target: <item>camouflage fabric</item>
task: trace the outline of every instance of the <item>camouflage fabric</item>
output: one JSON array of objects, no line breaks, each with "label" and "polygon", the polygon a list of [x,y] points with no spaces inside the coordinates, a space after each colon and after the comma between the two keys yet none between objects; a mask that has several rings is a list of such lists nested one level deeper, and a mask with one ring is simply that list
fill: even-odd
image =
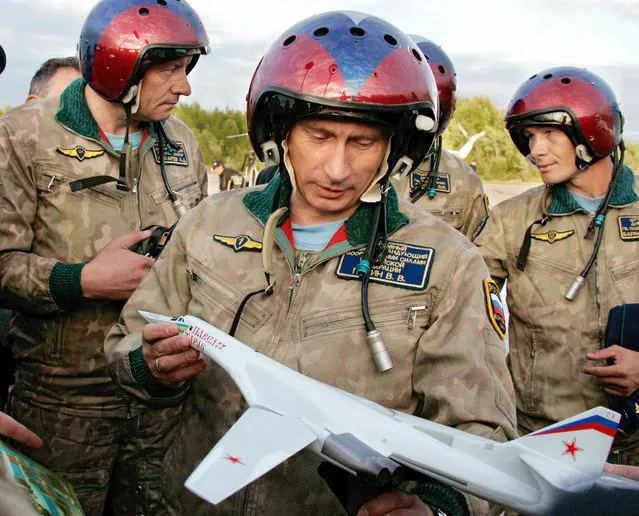
[{"label": "camouflage fabric", "polygon": [[[487,208],[488,202],[484,193],[480,176],[465,162],[444,149],[442,150],[437,193],[431,200],[426,192],[415,204],[447,223],[471,239],[487,215]],[[394,177],[392,183],[399,195],[406,200],[411,200],[411,192],[415,183],[419,181],[420,171],[417,170],[402,178]],[[429,171],[431,157],[427,157],[418,168],[425,171]]]},{"label": "camouflage fabric", "polygon": [[[361,309],[360,281],[340,278],[335,273],[344,254],[365,244],[369,226],[362,224],[363,205],[345,224],[347,236],[321,252],[308,254],[316,262],[295,271],[295,255],[285,224],[276,230],[276,245],[273,253],[275,286],[273,295],[252,297],[243,311],[236,337],[251,347],[309,376],[390,407],[480,435],[511,438],[515,436],[513,393],[505,361],[505,348],[487,318],[482,285],[489,272],[471,243],[455,230],[409,203],[401,201],[399,213],[394,192],[389,200],[391,241],[434,248],[435,255],[425,289],[415,290],[378,283],[369,284],[369,303],[372,319],[383,335],[394,361],[394,368],[382,375],[376,371],[366,341]],[[110,332],[104,344],[111,372],[128,391],[153,404],[174,403],[183,395],[185,407],[178,436],[164,461],[165,500],[159,513],[199,515],[204,514],[343,514],[343,509],[316,472],[319,460],[308,451],[300,453],[215,508],[182,487],[188,475],[245,410],[244,400],[231,378],[213,362],[193,380],[187,392],[177,391],[171,399],[154,396],[133,377],[131,358],[139,353],[143,320],[136,311],[142,309],[170,315],[192,314],[228,331],[244,295],[266,287],[260,252],[251,252],[249,245],[236,250],[236,236],[245,235],[258,242],[262,240],[263,222],[268,217],[280,179],[273,179],[265,188],[226,192],[210,197],[183,218],[162,256],[124,308],[120,322]],[[407,322],[411,306],[424,307],[415,312],[414,327]],[[475,514],[488,511],[486,502],[477,504]]]},{"label": "camouflage fabric", "polygon": [[[155,136],[151,129],[145,137],[139,151],[133,151],[127,173],[128,191],[120,191],[111,183],[75,192],[70,191],[69,181],[101,174],[118,177],[119,154],[103,139],[84,99],[84,82],[80,79],[70,85],[62,96],[27,104],[12,110],[0,119],[0,214],[0,291],[3,305],[18,311],[9,330],[9,341],[17,366],[17,380],[11,395],[18,401],[34,408],[21,421],[37,432],[42,423],[35,415],[38,409],[59,412],[61,420],[75,415],[101,428],[103,418],[126,418],[130,416],[128,396],[109,378],[103,351],[103,339],[118,317],[122,302],[82,301],[79,279],[64,286],[67,292],[80,294],[74,304],[53,277],[53,269],[78,267],[93,258],[116,237],[152,224],[171,225],[178,219],[165,191],[154,150]],[[188,208],[206,195],[206,171],[196,139],[184,124],[170,118],[165,125],[166,135],[184,145],[186,164],[167,161],[166,168],[169,183]],[[43,465],[62,474],[65,460],[78,457],[77,448],[63,461],[53,449],[49,458],[40,458]],[[51,436],[70,429],[52,423]],[[76,428],[80,436],[69,439],[85,443],[85,428]],[[108,489],[108,476],[99,488]]]},{"label": "camouflage fabric", "polygon": [[[583,238],[592,217],[577,205],[564,186],[549,188],[538,186],[495,206],[484,229],[475,241],[494,279],[502,284],[507,278],[507,302],[510,313],[509,332],[509,365],[515,386],[519,433],[526,434],[598,405],[608,406],[606,394],[595,377],[580,373],[583,366],[593,363],[586,359],[586,353],[602,349],[605,329],[610,309],[616,305],[639,302],[639,236],[635,227],[632,239],[622,240],[622,234],[628,236],[633,232],[622,231],[622,221],[639,220],[639,208],[632,171],[625,168],[612,198],[597,259],[586,279],[586,283],[573,302],[563,298],[574,280],[586,266],[593,250],[594,240]],[[545,225],[533,225],[529,257],[524,272],[517,269],[516,262],[526,231],[531,224],[546,215],[552,216]],[[621,459],[625,462],[639,465],[639,453],[635,438],[630,441],[617,438],[615,451],[628,450]]]}]

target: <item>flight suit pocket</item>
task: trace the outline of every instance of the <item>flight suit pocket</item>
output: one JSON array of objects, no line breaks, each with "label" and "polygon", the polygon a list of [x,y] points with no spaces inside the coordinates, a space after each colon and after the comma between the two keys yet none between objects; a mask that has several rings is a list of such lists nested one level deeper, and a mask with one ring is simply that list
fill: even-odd
[{"label": "flight suit pocket", "polygon": [[526,411],[534,411],[538,407],[541,397],[541,391],[542,385],[538,377],[537,370],[538,353],[540,345],[538,338],[534,330],[530,330],[525,341],[527,345],[518,346],[510,349],[509,355],[508,359],[515,389],[517,396]]},{"label": "flight suit pocket", "polygon": [[[415,296],[411,295],[389,301],[377,302],[369,302],[369,309],[373,322],[378,329],[396,327],[403,327],[408,331],[414,329],[416,334],[422,333],[418,328],[425,328],[428,322],[428,311],[430,303],[430,298],[421,305],[416,301]],[[342,307],[338,310],[330,309],[301,318],[301,334],[303,340],[313,338],[344,333],[353,330],[360,330],[364,328],[364,323],[361,304],[351,307]]]},{"label": "flight suit pocket", "polygon": [[51,203],[61,203],[70,197],[80,199],[84,198],[97,201],[103,204],[120,210],[122,208],[125,192],[117,190],[115,182],[105,184],[72,192],[70,182],[81,178],[69,175],[68,171],[60,169],[46,167],[43,165],[36,166],[37,176],[36,181],[39,197],[50,200]]},{"label": "flight suit pocket", "polygon": [[[247,293],[239,290],[213,275],[199,262],[191,262],[187,268],[192,296],[190,313],[209,313],[215,316],[215,325],[225,331],[230,329],[236,313],[242,301]],[[248,326],[251,332],[256,333],[270,317],[270,313],[249,301],[242,311],[241,324]]]},{"label": "flight suit pocket", "polygon": [[[184,204],[188,208],[195,206],[200,199],[200,189],[199,184],[194,176],[190,176],[179,180],[170,182],[171,189]],[[163,187],[149,194],[154,205],[159,206],[170,202],[168,194],[165,187]]]},{"label": "flight suit pocket", "polygon": [[639,260],[635,260],[610,269],[610,273],[615,284],[615,288],[620,294],[620,304],[637,302],[637,285],[639,281]]}]

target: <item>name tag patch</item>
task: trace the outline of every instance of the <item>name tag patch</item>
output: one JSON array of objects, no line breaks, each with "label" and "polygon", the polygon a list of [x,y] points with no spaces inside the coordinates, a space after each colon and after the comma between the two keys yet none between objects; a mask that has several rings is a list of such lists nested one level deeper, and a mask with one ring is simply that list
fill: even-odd
[{"label": "name tag patch", "polygon": [[545,233],[531,233],[530,237],[536,240],[543,241],[553,244],[554,242],[563,240],[568,238],[574,234],[574,230],[571,230],[560,232],[552,230]]},{"label": "name tag patch", "polygon": [[500,292],[496,283],[491,279],[485,279],[483,283],[487,315],[493,327],[502,340],[505,338],[506,332],[506,321],[505,314],[500,296]]},{"label": "name tag patch", "polygon": [[[450,174],[442,174],[440,173],[437,177],[435,184],[435,188],[437,192],[446,193],[451,193],[450,178]],[[428,173],[416,170],[411,173],[410,184],[411,190],[419,189],[421,187],[422,183],[426,181],[428,177]]]},{"label": "name tag patch", "polygon": [[246,251],[256,251],[258,252],[262,250],[262,243],[253,239],[247,235],[240,235],[235,237],[231,236],[216,235],[212,236],[214,240],[222,244],[232,248],[235,252]]},{"label": "name tag patch", "polygon": [[[181,142],[175,141],[176,148],[174,148],[165,142],[164,145],[164,161],[166,165],[185,166],[189,165],[188,155],[187,155],[184,144]],[[153,153],[156,163],[160,164],[160,152],[159,143],[156,141],[152,148]]]},{"label": "name tag patch", "polygon": [[639,240],[639,215],[636,216],[633,215],[629,216],[622,216],[618,217],[618,221],[621,239],[625,241],[630,241]]},{"label": "name tag patch", "polygon": [[[380,283],[411,290],[423,290],[427,287],[429,276],[435,253],[433,248],[411,245],[403,243],[389,241],[386,255],[382,264],[371,268],[370,281]],[[359,263],[364,252],[363,248],[348,252],[340,258],[336,270],[336,275],[341,278],[348,279],[360,279],[356,271],[356,267]]]}]

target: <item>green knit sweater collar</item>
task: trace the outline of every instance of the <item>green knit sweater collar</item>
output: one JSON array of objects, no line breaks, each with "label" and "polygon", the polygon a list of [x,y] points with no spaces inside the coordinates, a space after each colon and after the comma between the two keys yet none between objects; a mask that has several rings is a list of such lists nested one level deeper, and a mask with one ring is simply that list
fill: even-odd
[{"label": "green knit sweater collar", "polygon": [[[243,198],[243,202],[246,208],[264,225],[272,212],[281,207],[289,207],[289,203],[292,187],[287,174],[281,172],[277,177],[273,178],[263,190],[257,190],[247,193]],[[362,203],[357,210],[345,223],[347,236],[349,243],[354,246],[363,245],[367,243],[372,224],[374,203]],[[387,226],[390,234],[409,222],[408,217],[399,211],[398,197],[392,187],[387,196]],[[279,226],[286,220],[285,216],[279,223]],[[273,202],[278,195],[277,203]]]},{"label": "green knit sweater collar", "polygon": [[[625,165],[621,169],[619,178],[611,197],[610,206],[615,207],[620,207],[628,205],[638,200],[638,197],[634,189],[635,179],[634,175],[629,167]],[[554,185],[550,188],[550,193],[552,197],[552,201],[548,209],[548,214],[557,216],[570,214],[583,210],[570,193],[563,182],[562,184]]]},{"label": "green knit sweater collar", "polygon": [[[55,117],[58,122],[74,132],[82,136],[95,141],[107,145],[100,136],[100,130],[88,106],[84,93],[84,89],[87,83],[82,77],[72,82],[62,93],[60,99],[60,108]],[[145,124],[144,127],[148,130],[151,141],[155,140],[155,132],[152,124]]]}]

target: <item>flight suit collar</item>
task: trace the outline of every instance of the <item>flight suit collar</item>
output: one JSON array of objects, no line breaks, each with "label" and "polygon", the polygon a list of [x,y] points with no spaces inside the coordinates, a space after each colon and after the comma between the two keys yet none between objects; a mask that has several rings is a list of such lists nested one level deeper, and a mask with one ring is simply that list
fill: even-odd
[{"label": "flight suit collar", "polygon": [[[277,177],[273,178],[263,190],[255,190],[248,193],[243,197],[243,202],[246,208],[264,225],[272,212],[284,206],[289,207],[289,202],[292,189],[288,175],[280,173]],[[363,245],[367,243],[372,222],[374,204],[368,203],[362,203],[357,210],[345,223],[348,242],[354,246]],[[395,191],[392,187],[387,196],[387,225],[390,235],[409,222],[408,217],[399,211],[399,203]],[[285,216],[279,221],[278,226],[282,225],[287,216]]]},{"label": "flight suit collar", "polygon": [[[556,216],[568,215],[583,210],[570,193],[563,183],[548,188],[544,196],[544,204],[548,203],[548,197],[552,198],[547,210],[547,215]],[[623,165],[619,179],[613,192],[611,197],[610,206],[615,207],[622,207],[631,204],[639,199],[634,189],[635,177],[631,170],[627,165]]]},{"label": "flight suit collar", "polygon": [[[100,143],[108,147],[112,147],[100,137],[100,130],[88,106],[84,93],[84,89],[87,83],[83,78],[78,78],[69,85],[62,93],[60,99],[60,108],[55,117],[58,122],[74,132],[82,136]],[[155,131],[152,124],[144,124],[144,128],[148,130],[147,142],[155,142]]]}]

